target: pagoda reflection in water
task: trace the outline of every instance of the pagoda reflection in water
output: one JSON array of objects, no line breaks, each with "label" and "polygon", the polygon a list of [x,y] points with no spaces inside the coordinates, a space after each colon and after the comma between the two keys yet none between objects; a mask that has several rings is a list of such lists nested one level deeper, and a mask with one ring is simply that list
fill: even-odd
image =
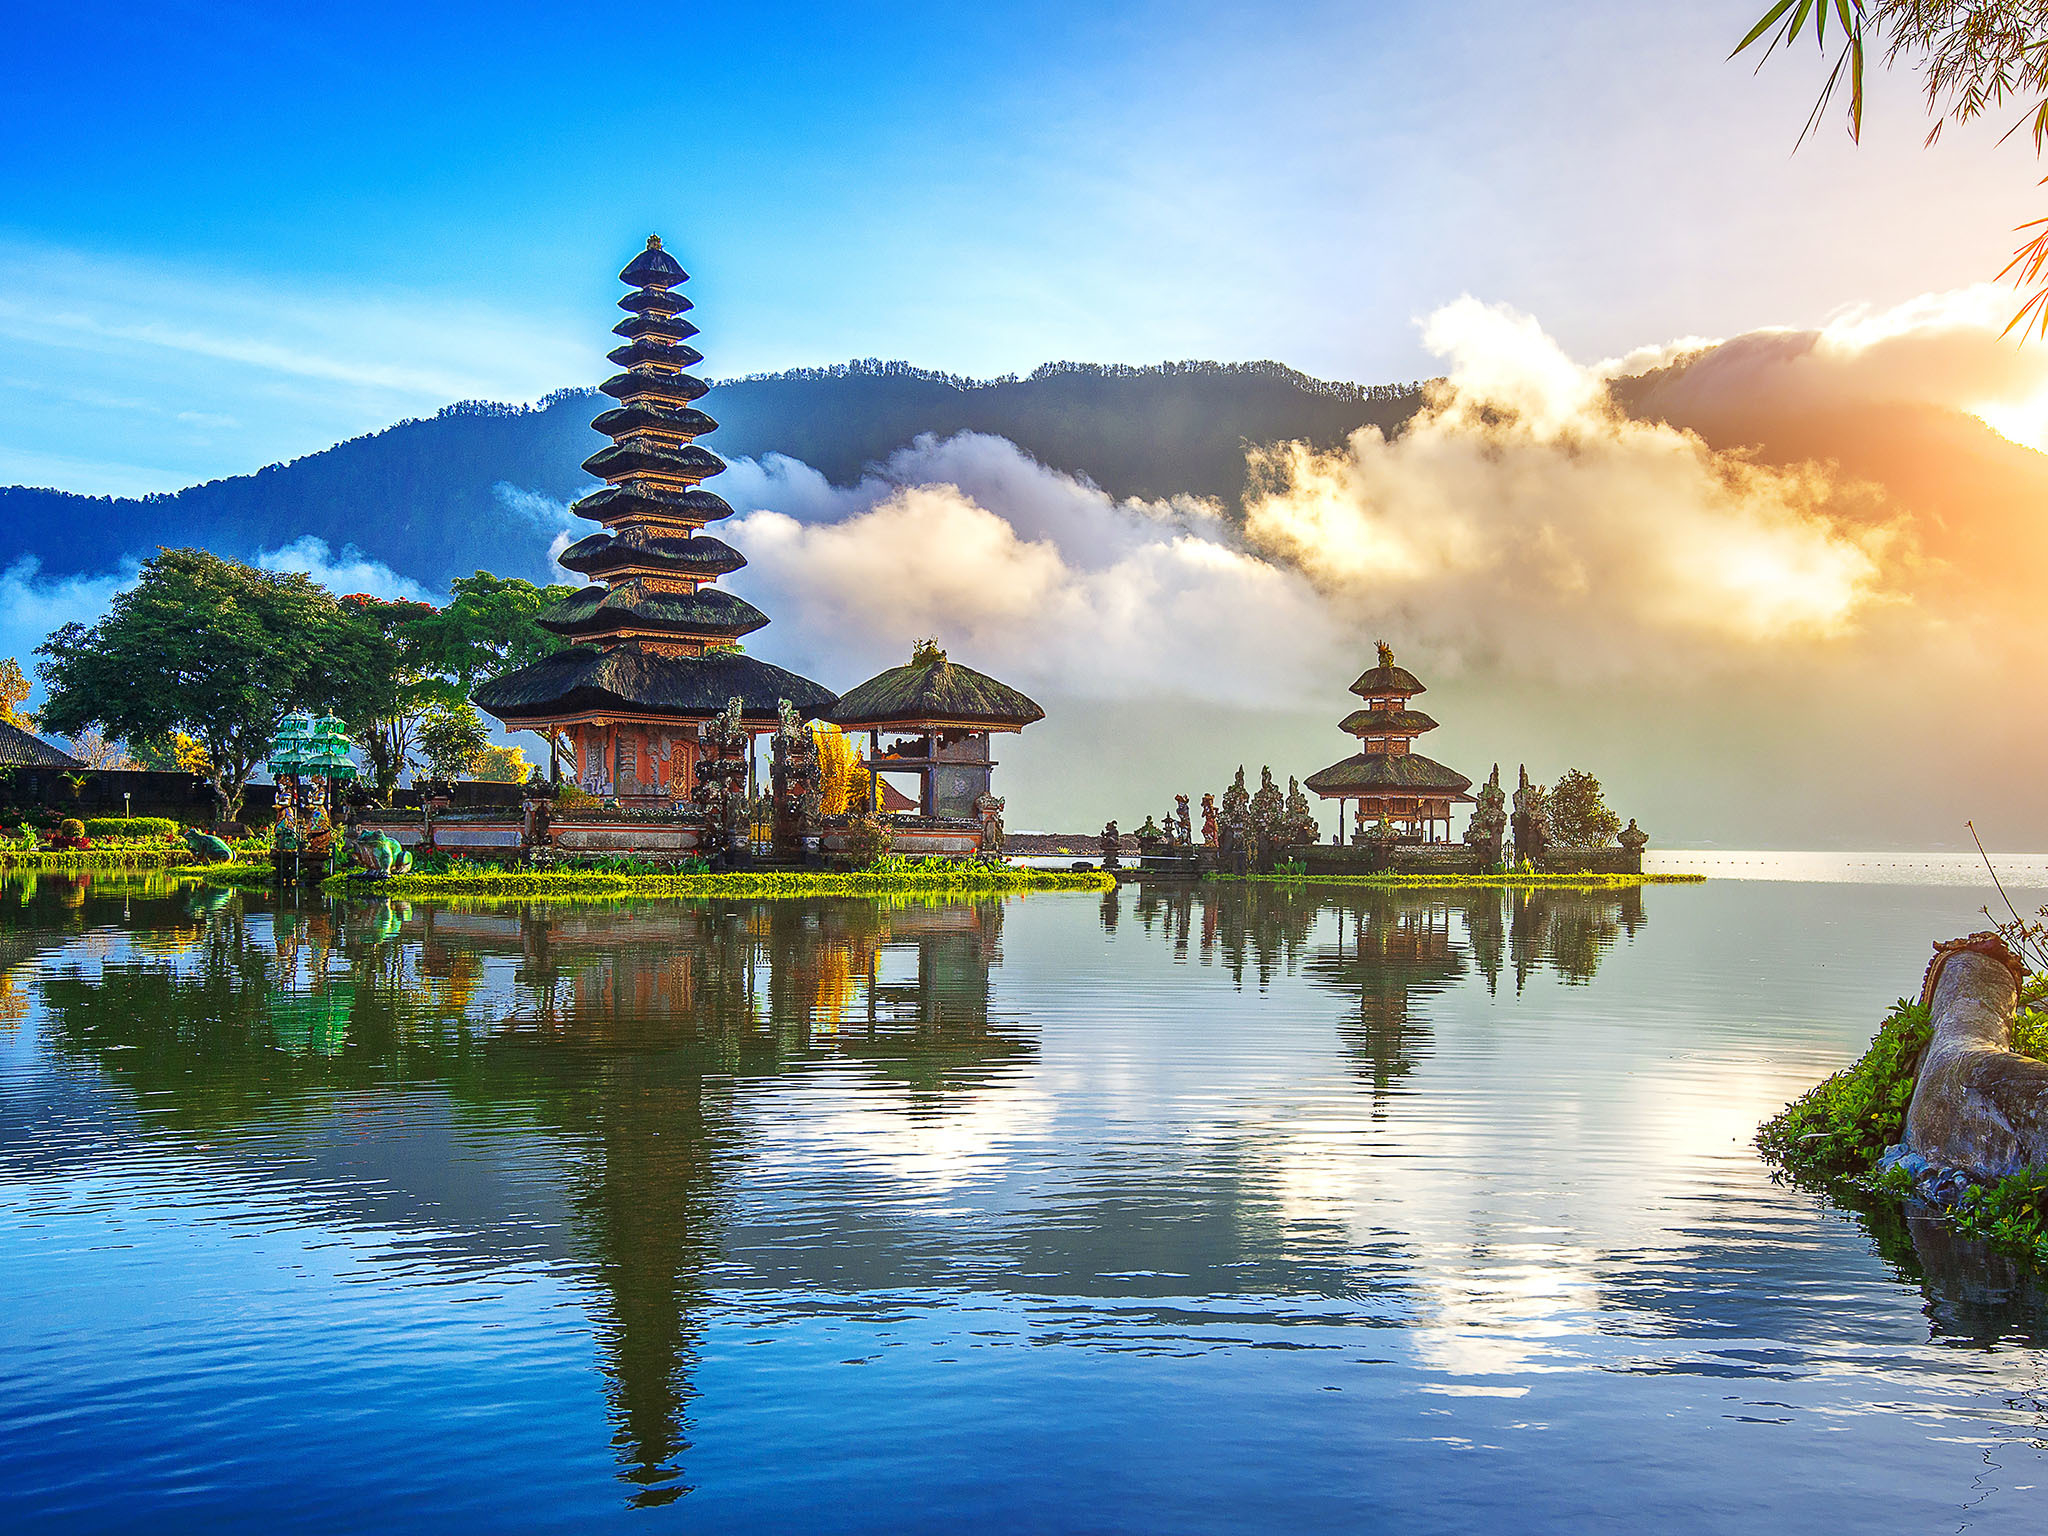
[{"label": "pagoda reflection in water", "polygon": [[[372,903],[246,914],[237,900],[197,913],[180,897],[139,904],[133,940],[97,963],[48,966],[35,979],[54,1047],[89,1058],[151,1105],[162,1122],[227,1146],[245,1126],[254,1144],[281,1119],[305,1119],[323,1094],[395,1082],[442,1086],[454,1102],[516,1112],[566,1144],[570,1246],[598,1281],[595,1332],[605,1364],[620,1474],[638,1504],[662,1504],[684,1494],[693,1379],[732,1187],[752,1135],[741,1099],[750,1083],[798,1069],[844,1066],[843,1081],[892,1089],[876,1102],[934,1114],[1035,1052],[1035,1038],[991,1015],[991,970],[1000,963],[1001,902],[891,908],[863,900],[455,910]],[[531,1243],[531,1221],[506,1221],[501,1239]],[[411,1219],[433,1228],[457,1225],[428,1205]],[[376,1143],[349,1136],[349,1157],[376,1156]]]}]

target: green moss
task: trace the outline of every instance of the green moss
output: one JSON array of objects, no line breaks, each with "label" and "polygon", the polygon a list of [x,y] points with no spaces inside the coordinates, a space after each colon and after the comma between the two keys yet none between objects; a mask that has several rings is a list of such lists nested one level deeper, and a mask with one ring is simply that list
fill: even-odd
[{"label": "green moss", "polygon": [[1901,999],[1884,1020],[1871,1046],[1856,1063],[1834,1074],[1763,1125],[1755,1142],[1768,1159],[1803,1181],[1821,1181],[1867,1175],[1887,1148],[1901,1139],[1921,1057],[1932,1034],[1927,1008]]}]

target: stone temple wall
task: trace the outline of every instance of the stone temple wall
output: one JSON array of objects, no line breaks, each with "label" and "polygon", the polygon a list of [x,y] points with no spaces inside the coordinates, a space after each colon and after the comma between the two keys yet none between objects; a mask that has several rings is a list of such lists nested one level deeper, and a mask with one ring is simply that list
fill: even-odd
[{"label": "stone temple wall", "polygon": [[1537,864],[1541,872],[1557,874],[1640,874],[1642,870],[1642,853],[1621,847],[1604,847],[1592,849],[1550,849]]}]

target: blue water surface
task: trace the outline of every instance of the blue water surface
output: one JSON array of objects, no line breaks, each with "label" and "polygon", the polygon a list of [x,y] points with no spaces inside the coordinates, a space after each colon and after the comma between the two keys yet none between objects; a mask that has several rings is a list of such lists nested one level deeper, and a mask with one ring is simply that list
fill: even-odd
[{"label": "blue water surface", "polygon": [[206,893],[147,880],[15,882],[0,900],[0,1507],[17,1530],[1358,1531],[2039,1531],[2048,1515],[2048,1307],[2038,1276],[1895,1209],[1856,1214],[1774,1181],[1749,1144],[1758,1121],[1862,1049],[1889,1000],[1915,989],[1930,941],[1984,926],[1974,885],[1747,879],[1596,893],[1166,887],[938,905],[841,900],[453,907]]}]

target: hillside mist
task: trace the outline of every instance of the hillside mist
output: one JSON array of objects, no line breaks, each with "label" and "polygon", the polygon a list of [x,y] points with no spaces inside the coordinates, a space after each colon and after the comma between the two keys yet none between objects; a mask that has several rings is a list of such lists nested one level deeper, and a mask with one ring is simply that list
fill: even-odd
[{"label": "hillside mist", "polygon": [[[1392,431],[1415,409],[1414,386],[1361,386],[1315,380],[1274,363],[1184,363],[1145,368],[1050,363],[1026,377],[979,381],[873,361],[721,382],[705,404],[722,425],[705,443],[729,459],[788,454],[843,485],[922,433],[983,432],[1007,438],[1050,467],[1088,478],[1117,497],[1194,494],[1233,504],[1245,489],[1244,444],[1302,440],[1330,448],[1368,422]],[[34,556],[47,576],[101,571],[160,545],[196,545],[241,558],[311,535],[338,549],[349,546],[432,589],[479,568],[533,577],[544,573],[555,524],[524,514],[499,486],[568,502],[594,485],[579,464],[602,443],[588,421],[609,403],[594,390],[576,390],[527,408],[469,401],[250,475],[209,482],[172,494],[122,500],[19,487],[0,489],[0,568]]]}]

